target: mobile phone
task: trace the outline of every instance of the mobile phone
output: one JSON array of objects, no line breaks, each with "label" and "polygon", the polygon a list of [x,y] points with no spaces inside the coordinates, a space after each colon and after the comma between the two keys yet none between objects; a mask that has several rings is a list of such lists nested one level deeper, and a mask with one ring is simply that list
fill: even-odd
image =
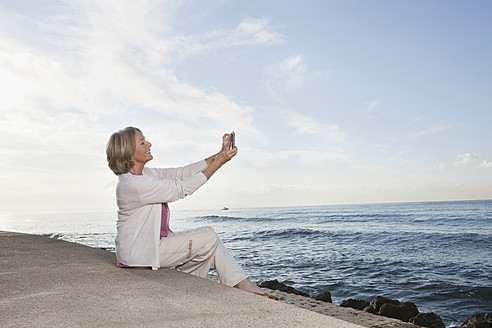
[{"label": "mobile phone", "polygon": [[235,132],[232,132],[231,134],[231,138],[230,149],[236,148],[235,147]]}]

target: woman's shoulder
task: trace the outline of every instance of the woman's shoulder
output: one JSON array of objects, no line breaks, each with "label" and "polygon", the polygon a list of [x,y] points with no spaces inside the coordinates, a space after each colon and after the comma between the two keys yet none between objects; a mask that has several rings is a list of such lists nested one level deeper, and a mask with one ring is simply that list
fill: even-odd
[{"label": "woman's shoulder", "polygon": [[152,180],[156,177],[157,177],[154,170],[150,169],[144,168],[142,175],[134,175],[130,173],[125,174],[121,174],[119,177],[118,182],[123,184],[128,183],[132,184],[134,183],[138,183],[138,182],[151,179]]},{"label": "woman's shoulder", "polygon": [[144,167],[142,174],[145,176],[151,176],[156,177],[159,169],[155,168],[152,168]]},{"label": "woman's shoulder", "polygon": [[138,194],[144,190],[148,189],[150,187],[154,186],[157,180],[155,176],[151,174],[135,175],[129,174],[124,174],[120,175],[117,185],[117,194],[121,196],[126,195],[131,195]]}]

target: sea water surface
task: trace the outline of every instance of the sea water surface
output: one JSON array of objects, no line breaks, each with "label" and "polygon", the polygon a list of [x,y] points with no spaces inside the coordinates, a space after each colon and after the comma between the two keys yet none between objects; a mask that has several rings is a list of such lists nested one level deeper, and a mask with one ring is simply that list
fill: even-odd
[{"label": "sea water surface", "polygon": [[[171,210],[171,229],[178,231],[205,225],[213,227],[241,266],[254,282],[276,279],[310,294],[329,290],[336,305],[349,298],[371,300],[379,295],[398,300],[415,302],[420,312],[433,312],[440,315],[447,327],[459,326],[467,317],[475,313],[492,311],[492,200],[469,201],[405,203],[351,205],[202,210],[198,211]],[[114,251],[116,213],[78,213],[74,214],[17,215],[0,216],[0,230],[5,230],[38,234]]]}]

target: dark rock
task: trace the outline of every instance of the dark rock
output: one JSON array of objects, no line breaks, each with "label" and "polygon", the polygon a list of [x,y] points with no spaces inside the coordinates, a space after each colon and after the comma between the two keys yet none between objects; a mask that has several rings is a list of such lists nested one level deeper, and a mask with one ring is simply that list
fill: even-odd
[{"label": "dark rock", "polygon": [[402,303],[396,300],[392,300],[384,297],[378,296],[363,310],[367,312],[401,320],[407,322],[413,317],[419,314],[419,312],[415,304],[411,302]]},{"label": "dark rock", "polygon": [[476,314],[469,317],[467,319],[460,327],[461,328],[492,328],[492,313],[479,313],[481,314]]},{"label": "dark rock", "polygon": [[327,291],[324,291],[312,297],[314,298],[314,299],[330,303],[332,303],[331,293]]},{"label": "dark rock", "polygon": [[409,322],[423,327],[434,328],[445,328],[445,326],[439,315],[438,315],[434,313],[421,313],[416,316],[410,319]]},{"label": "dark rock", "polygon": [[342,307],[347,307],[359,310],[364,310],[370,304],[368,301],[355,299],[347,299],[349,300],[345,300],[339,305]]},{"label": "dark rock", "polygon": [[274,290],[278,290],[283,292],[290,293],[307,297],[310,297],[310,295],[306,293],[300,291],[290,286],[283,284],[276,279],[274,280],[261,282],[258,287],[263,287],[268,288]]},{"label": "dark rock", "polygon": [[384,316],[395,318],[407,322],[413,317],[419,314],[419,312],[415,304],[411,302],[405,302],[398,305],[390,304],[384,304],[381,308],[380,314]]},{"label": "dark rock", "polygon": [[400,319],[400,308],[399,308],[401,304],[384,303],[381,306],[378,313],[380,315],[391,318]]},{"label": "dark rock", "polygon": [[370,302],[370,304],[363,310],[365,311],[374,314],[380,314],[380,309],[382,305],[387,303],[391,304],[395,304],[396,305],[401,303],[381,296],[377,296],[374,300]]}]

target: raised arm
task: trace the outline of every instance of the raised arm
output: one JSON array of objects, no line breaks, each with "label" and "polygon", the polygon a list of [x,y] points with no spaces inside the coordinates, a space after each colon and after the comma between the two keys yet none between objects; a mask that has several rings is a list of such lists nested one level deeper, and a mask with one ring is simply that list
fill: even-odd
[{"label": "raised arm", "polygon": [[232,159],[236,155],[238,150],[237,147],[230,149],[231,138],[231,134],[225,133],[222,138],[222,148],[218,153],[211,156],[205,159],[206,162],[208,166],[205,170],[201,171],[208,179],[223,165]]},{"label": "raised arm", "polygon": [[223,135],[222,140],[222,145],[221,150],[217,153],[205,159],[206,162],[208,166],[210,166],[217,156],[222,152],[230,149],[231,137],[232,133],[227,133]]}]

